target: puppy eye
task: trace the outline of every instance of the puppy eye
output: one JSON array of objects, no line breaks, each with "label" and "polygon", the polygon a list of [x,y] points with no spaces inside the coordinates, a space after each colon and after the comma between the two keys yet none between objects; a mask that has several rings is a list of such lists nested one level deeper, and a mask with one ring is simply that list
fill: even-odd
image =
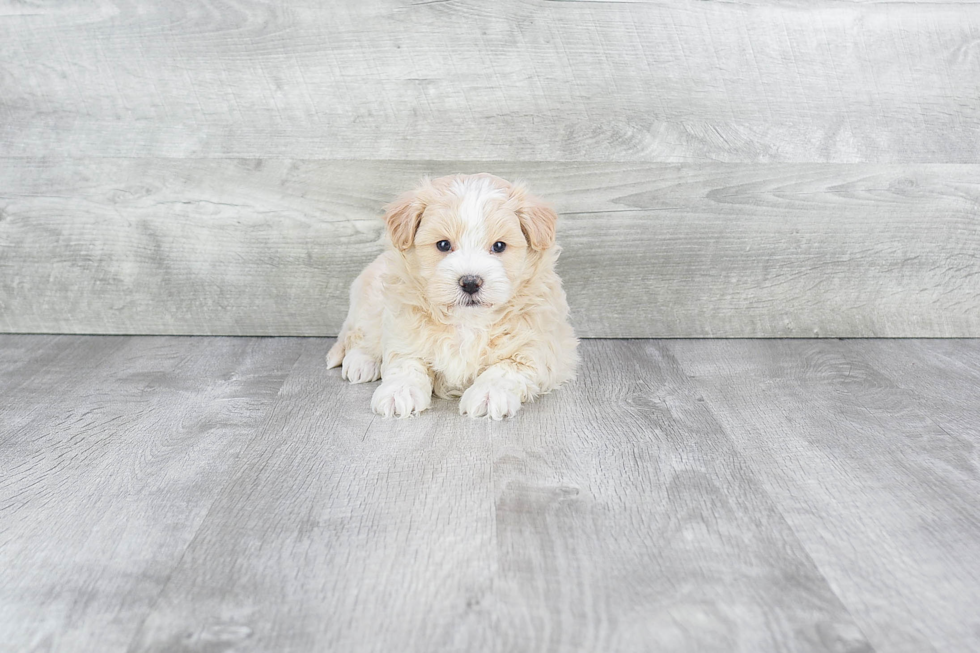
[{"label": "puppy eye", "polygon": [[436,243],[437,249],[442,252],[447,252],[451,250],[451,243],[447,240],[441,240]]},{"label": "puppy eye", "polygon": [[499,253],[503,252],[506,248],[507,244],[501,241],[498,241],[493,244],[492,249],[493,253]]}]

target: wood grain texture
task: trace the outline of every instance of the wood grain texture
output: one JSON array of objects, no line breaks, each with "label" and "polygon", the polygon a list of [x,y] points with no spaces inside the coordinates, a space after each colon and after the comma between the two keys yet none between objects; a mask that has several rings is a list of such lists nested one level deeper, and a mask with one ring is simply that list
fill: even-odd
[{"label": "wood grain texture", "polygon": [[247,340],[75,338],[62,339],[72,346],[52,365],[39,365],[17,394],[2,398],[0,443],[0,632],[5,650],[122,651],[127,647],[232,471],[300,349],[285,340]]},{"label": "wood grain texture", "polygon": [[0,395],[7,396],[38,376],[39,371],[51,365],[64,352],[70,348],[71,338],[63,336],[48,336],[33,338],[0,338],[0,369],[3,373],[0,377]]},{"label": "wood grain texture", "polygon": [[206,651],[225,646],[241,651],[490,651],[493,639],[488,601],[496,571],[489,430],[488,423],[459,417],[455,402],[438,401],[424,419],[404,421],[375,419],[369,406],[376,384],[352,386],[325,369],[324,358],[329,342],[309,340],[275,403],[269,420],[256,434],[256,445],[243,453],[238,470],[170,578],[153,611],[128,650],[133,651]]},{"label": "wood grain texture", "polygon": [[922,341],[888,340],[850,341],[843,352],[850,357],[863,357],[872,361],[876,371],[888,379],[890,383],[913,394],[916,405],[929,415],[930,420],[950,436],[944,443],[957,456],[962,456],[966,465],[973,465],[969,461],[976,460],[974,449],[977,445],[974,437],[980,430],[980,349],[977,342],[952,339]]},{"label": "wood grain texture", "polygon": [[583,362],[578,381],[524,408],[520,418],[492,424],[499,575],[494,583],[500,651],[871,651],[866,639],[817,569],[718,422],[699,399],[699,391],[662,347],[638,342],[591,341],[583,344]]},{"label": "wood grain texture", "polygon": [[[975,401],[953,415],[961,418],[966,410],[972,410],[972,422],[949,421],[944,407],[929,399],[942,387],[961,397],[976,391],[976,378],[964,378],[951,359],[939,364],[932,351],[950,349],[977,360],[980,341],[869,342],[797,341],[747,341],[673,342],[668,346],[703,393],[707,404],[736,443],[810,554],[877,651],[974,651],[980,644],[980,622],[973,607],[980,599],[980,463]],[[894,367],[893,354],[918,369],[946,367],[949,373],[905,376],[899,386],[878,369]]]},{"label": "wood grain texture", "polygon": [[487,170],[511,178],[523,178],[562,213],[558,237],[564,249],[558,266],[568,292],[574,326],[583,337],[947,337],[980,336],[980,165],[673,165],[638,163],[528,163],[248,160],[87,159],[82,161],[19,159],[0,169],[0,332],[255,335],[335,335],[347,311],[349,282],[381,249],[380,207],[423,175]]},{"label": "wood grain texture", "polygon": [[7,360],[2,388],[3,393],[0,408],[3,428],[0,432],[0,443],[21,433],[35,430],[35,424],[63,418],[66,404],[77,398],[76,393],[91,390],[80,384],[77,370],[84,370],[93,383],[101,383],[105,375],[114,375],[125,365],[126,357],[132,356],[128,338],[103,338],[83,343],[74,337],[68,336],[57,338],[46,337],[39,341],[27,340],[14,341],[28,343],[30,355],[19,361]]},{"label": "wood grain texture", "polygon": [[980,340],[586,341],[579,380],[526,406],[516,419],[494,424],[459,417],[456,402],[439,400],[420,418],[402,421],[375,420],[368,408],[374,385],[349,386],[322,365],[330,340],[12,336],[0,336],[0,381],[16,378],[0,404],[0,641],[11,650],[79,651],[574,651],[973,651],[979,647],[975,606],[980,595],[980,482],[975,392],[980,366]]},{"label": "wood grain texture", "polygon": [[408,1],[263,3],[258,0],[175,0],[165,3],[88,0],[84,2],[3,3],[0,25],[0,156],[259,157],[503,160],[952,163],[980,163],[980,5],[962,2],[911,2],[771,1],[693,2]]}]

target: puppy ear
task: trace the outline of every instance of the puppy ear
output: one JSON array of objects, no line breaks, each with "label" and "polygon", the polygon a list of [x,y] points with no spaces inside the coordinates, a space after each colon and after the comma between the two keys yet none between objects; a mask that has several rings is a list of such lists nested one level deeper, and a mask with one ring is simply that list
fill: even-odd
[{"label": "puppy ear", "polygon": [[523,186],[519,185],[514,188],[514,195],[519,199],[520,203],[516,211],[527,242],[533,250],[544,251],[552,247],[555,243],[558,216],[554,209],[539,199],[527,194],[526,190]]},{"label": "puppy ear", "polygon": [[413,245],[416,232],[420,224],[425,205],[420,199],[418,190],[402,194],[396,200],[385,207],[385,220],[389,237],[396,248],[401,251],[405,251]]}]

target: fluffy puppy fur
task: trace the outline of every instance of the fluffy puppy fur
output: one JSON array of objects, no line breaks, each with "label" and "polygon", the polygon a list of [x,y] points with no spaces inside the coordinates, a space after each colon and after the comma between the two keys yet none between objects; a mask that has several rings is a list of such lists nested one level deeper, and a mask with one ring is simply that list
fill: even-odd
[{"label": "fluffy puppy fur", "polygon": [[382,416],[406,417],[428,409],[433,392],[443,398],[460,397],[460,414],[498,419],[516,414],[522,404],[574,377],[578,342],[569,325],[566,297],[554,268],[560,249],[555,243],[556,212],[528,194],[524,187],[487,174],[424,179],[419,187],[386,206],[387,249],[358,276],[351,288],[351,305],[337,342],[327,355],[328,367],[342,366],[342,376],[354,384],[383,379],[372,398],[372,409]]}]

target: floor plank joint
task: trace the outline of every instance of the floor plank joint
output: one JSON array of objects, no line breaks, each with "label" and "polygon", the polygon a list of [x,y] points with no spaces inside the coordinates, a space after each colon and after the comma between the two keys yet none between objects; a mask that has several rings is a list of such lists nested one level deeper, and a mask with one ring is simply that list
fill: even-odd
[{"label": "floor plank joint", "polygon": [[980,438],[975,390],[980,376],[980,340],[588,340],[578,379],[500,423],[462,418],[454,401],[436,400],[431,410],[409,421],[376,419],[369,407],[373,384],[349,385],[322,363],[332,339],[61,336],[0,336],[0,639],[14,650],[184,651],[460,651],[971,651],[980,646],[980,620],[971,608],[980,601]]}]

